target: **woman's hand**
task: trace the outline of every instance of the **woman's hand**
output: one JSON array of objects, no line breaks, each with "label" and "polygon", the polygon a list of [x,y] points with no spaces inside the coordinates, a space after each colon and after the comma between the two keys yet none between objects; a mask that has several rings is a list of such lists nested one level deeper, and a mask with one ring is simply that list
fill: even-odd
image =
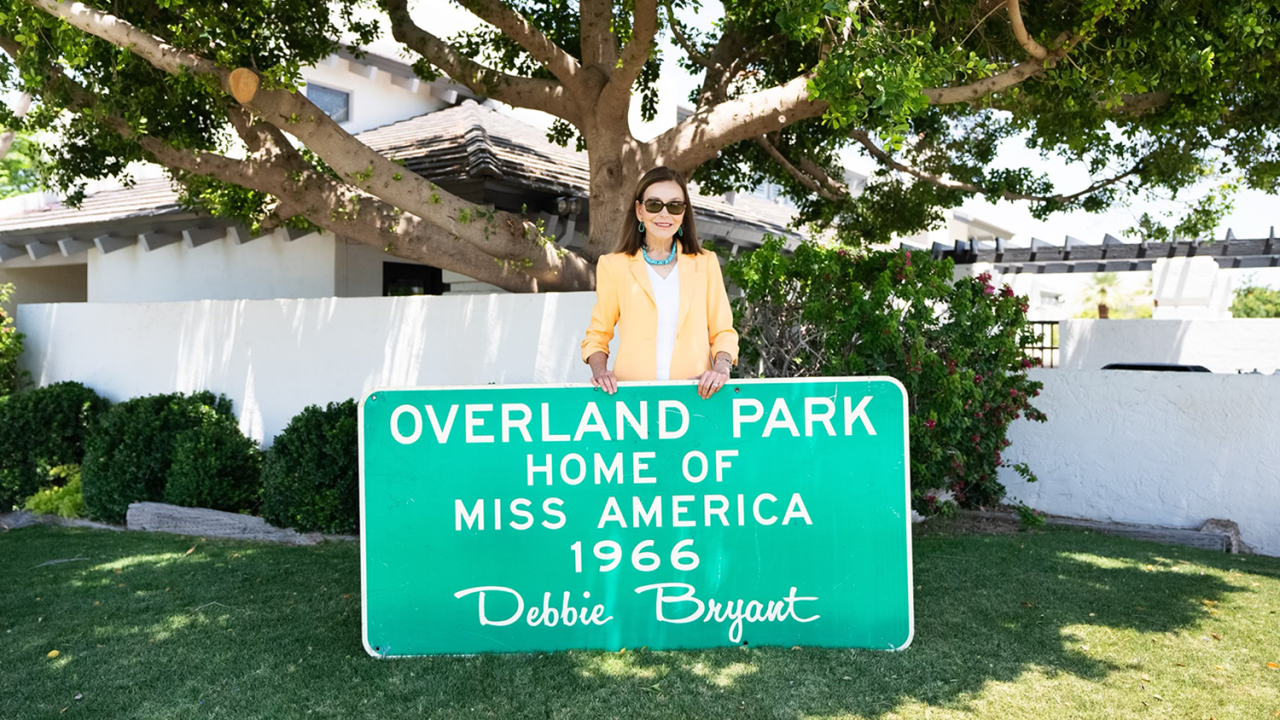
[{"label": "woman's hand", "polygon": [[726,361],[719,361],[714,364],[712,369],[703,373],[694,379],[698,380],[698,393],[701,398],[708,399],[729,381],[729,370],[730,364]]},{"label": "woman's hand", "polygon": [[588,361],[593,375],[590,382],[595,387],[603,389],[606,393],[611,395],[617,392],[617,380],[613,372],[607,369],[607,355],[597,352],[590,357]]}]

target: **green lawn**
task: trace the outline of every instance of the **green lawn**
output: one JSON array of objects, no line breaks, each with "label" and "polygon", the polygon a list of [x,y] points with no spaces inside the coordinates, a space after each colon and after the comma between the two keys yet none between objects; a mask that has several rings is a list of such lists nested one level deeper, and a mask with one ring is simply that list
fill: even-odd
[{"label": "green lawn", "polygon": [[940,718],[1272,718],[1280,714],[1280,662],[1280,559],[1216,554],[1071,531],[998,536],[936,535],[915,541],[916,631],[914,646],[903,652],[757,648],[691,652],[588,652],[374,661],[361,649],[358,548],[349,542],[297,548],[151,534],[30,527],[0,535],[0,718],[446,718],[807,718],[811,717]]}]

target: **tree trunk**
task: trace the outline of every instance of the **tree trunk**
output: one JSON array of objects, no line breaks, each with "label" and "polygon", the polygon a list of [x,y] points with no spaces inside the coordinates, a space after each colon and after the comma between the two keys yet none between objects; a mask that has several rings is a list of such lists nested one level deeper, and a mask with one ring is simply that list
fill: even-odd
[{"label": "tree trunk", "polygon": [[[602,255],[616,250],[626,223],[633,221],[632,194],[639,179],[648,168],[644,167],[634,140],[626,139],[621,141],[611,138],[596,143],[588,142],[591,149],[589,156],[590,182],[590,228],[589,245],[583,253],[592,262]],[[607,137],[606,131],[595,133],[596,137]],[[618,133],[615,126],[611,131],[615,137]]]}]

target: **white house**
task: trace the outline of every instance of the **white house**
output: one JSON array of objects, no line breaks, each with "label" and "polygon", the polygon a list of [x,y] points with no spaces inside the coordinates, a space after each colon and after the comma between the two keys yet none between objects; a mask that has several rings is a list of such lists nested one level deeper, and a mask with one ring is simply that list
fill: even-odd
[{"label": "white house", "polygon": [[[158,166],[135,167],[133,186],[105,182],[93,187],[80,208],[67,207],[50,194],[37,193],[0,202],[0,283],[11,282],[17,287],[13,303],[86,302],[103,303],[238,299],[308,298],[492,292],[498,289],[461,276],[396,258],[325,232],[307,235],[283,228],[263,237],[252,237],[244,228],[179,207],[177,193]],[[361,140],[453,193],[472,201],[517,212],[526,207],[544,220],[549,232],[570,246],[580,243],[589,218],[587,155],[549,142],[544,130],[500,112],[495,105],[444,79],[424,83],[403,62],[371,54],[358,58],[341,51],[303,72],[308,96]],[[694,196],[701,236],[732,247],[757,245],[767,232],[797,241],[800,236],[788,226],[795,210],[780,203],[741,194],[718,197]]]}]

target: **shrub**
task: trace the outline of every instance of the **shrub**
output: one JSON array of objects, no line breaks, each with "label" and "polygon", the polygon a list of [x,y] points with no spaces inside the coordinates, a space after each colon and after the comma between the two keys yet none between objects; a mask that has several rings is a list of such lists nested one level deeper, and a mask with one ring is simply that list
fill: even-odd
[{"label": "shrub", "polygon": [[331,533],[354,533],[359,528],[357,407],[354,399],[339,403],[331,403],[325,408],[310,406],[294,417],[274,442],[267,454],[263,474],[263,517],[277,526]]},{"label": "shrub", "polygon": [[[1042,385],[1028,379],[1026,370],[1036,363],[1021,348],[1031,343],[1024,298],[1015,296],[1009,286],[993,288],[989,275],[952,281],[951,260],[934,261],[920,253],[882,251],[863,254],[803,242],[792,255],[783,255],[781,242],[772,238],[762,247],[730,263],[725,273],[744,293],[734,301],[736,324],[743,338],[740,367],[767,377],[886,375],[897,378],[907,388],[914,507],[918,512],[931,515],[948,508],[946,497],[966,507],[995,504],[1005,492],[997,477],[1009,423],[1022,415],[1042,422],[1045,416],[1029,404]],[[1023,463],[1012,468],[1030,480],[1036,479]]]},{"label": "shrub", "polygon": [[115,405],[101,417],[86,439],[83,469],[83,489],[86,511],[90,517],[110,522],[122,522],[131,502],[163,500],[168,476],[173,460],[175,440],[184,432],[208,426],[231,416],[231,402],[226,398],[206,391],[187,395],[177,393],[136,398]]},{"label": "shrub", "polygon": [[[16,331],[13,319],[0,307],[0,397],[11,395],[19,389],[27,374],[19,369],[19,359],[23,351],[24,335]],[[14,289],[13,284],[0,284],[0,305],[8,302]]]},{"label": "shrub", "polygon": [[1246,284],[1234,290],[1233,301],[1230,307],[1232,318],[1280,318],[1280,290],[1251,284]]},{"label": "shrub", "polygon": [[65,465],[54,468],[50,471],[50,479],[58,483],[40,490],[26,500],[25,509],[38,514],[51,514],[66,518],[83,517],[84,503],[82,493],[80,465]]},{"label": "shrub", "polygon": [[0,490],[0,511],[7,510],[46,483],[52,468],[63,465],[79,465],[83,462],[85,440],[90,428],[110,404],[90,388],[76,382],[62,382],[18,393],[0,400]]},{"label": "shrub", "polygon": [[234,512],[254,510],[259,503],[261,487],[261,455],[256,443],[241,433],[234,419],[219,415],[210,423],[178,435],[174,442],[173,459],[165,489],[165,501],[175,505],[206,508]]}]

